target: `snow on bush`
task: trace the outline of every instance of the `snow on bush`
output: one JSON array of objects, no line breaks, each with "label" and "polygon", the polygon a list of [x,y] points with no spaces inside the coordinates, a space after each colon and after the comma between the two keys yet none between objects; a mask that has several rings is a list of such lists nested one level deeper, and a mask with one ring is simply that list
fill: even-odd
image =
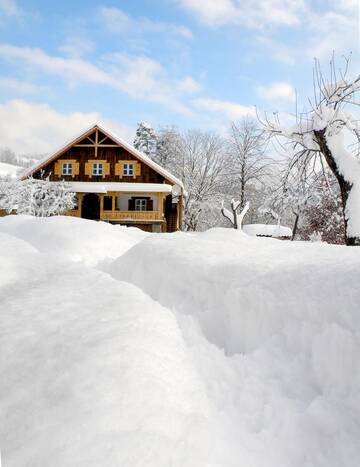
[{"label": "snow on bush", "polygon": [[9,213],[16,209],[17,214],[30,215],[40,217],[47,217],[61,214],[74,208],[76,204],[76,194],[66,185],[64,181],[54,182],[49,180],[49,178],[39,180],[30,177],[22,181],[18,180],[9,182],[4,182],[0,188],[1,195],[0,202],[0,208],[4,209]]}]

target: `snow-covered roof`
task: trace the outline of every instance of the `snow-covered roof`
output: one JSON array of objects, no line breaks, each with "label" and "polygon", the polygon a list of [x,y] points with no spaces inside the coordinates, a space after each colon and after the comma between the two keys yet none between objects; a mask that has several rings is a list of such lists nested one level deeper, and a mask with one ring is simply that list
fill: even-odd
[{"label": "snow-covered roof", "polygon": [[180,180],[143,153],[138,150],[113,133],[105,129],[99,125],[97,123],[83,131],[69,142],[50,155],[37,162],[25,172],[22,178],[25,178],[31,175],[34,171],[38,170],[54,159],[59,156],[77,142],[87,135],[91,131],[97,129],[99,130],[111,139],[117,144],[127,150],[131,154],[173,183],[179,185],[183,190],[184,188],[183,184]]},{"label": "snow-covered roof", "polygon": [[118,192],[142,192],[167,193],[171,193],[172,189],[172,186],[167,184],[143,183],[133,183],[111,182],[65,182],[66,185],[70,187],[74,191],[80,193],[105,193],[113,191]]},{"label": "snow-covered roof", "polygon": [[243,226],[242,230],[247,234],[253,236],[259,236],[280,237],[292,237],[292,230],[288,227],[279,225],[265,224],[248,224]]}]

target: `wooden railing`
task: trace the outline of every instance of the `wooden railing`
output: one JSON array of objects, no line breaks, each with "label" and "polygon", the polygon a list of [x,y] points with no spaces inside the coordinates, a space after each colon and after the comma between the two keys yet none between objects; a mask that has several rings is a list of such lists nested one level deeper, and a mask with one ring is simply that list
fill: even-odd
[{"label": "wooden railing", "polygon": [[163,218],[160,211],[102,211],[100,216],[102,220],[109,220],[113,221],[114,220],[147,220],[145,221],[154,220],[162,220]]}]

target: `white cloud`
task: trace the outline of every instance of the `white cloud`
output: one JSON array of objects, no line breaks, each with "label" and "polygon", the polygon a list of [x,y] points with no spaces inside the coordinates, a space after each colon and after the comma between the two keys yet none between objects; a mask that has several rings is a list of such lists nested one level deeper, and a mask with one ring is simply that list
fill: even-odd
[{"label": "white cloud", "polygon": [[185,78],[184,79],[177,82],[177,88],[181,91],[185,93],[191,94],[199,92],[201,90],[201,86],[199,82],[192,78],[192,77],[189,76]]},{"label": "white cloud", "polygon": [[347,55],[351,52],[358,52],[360,43],[359,17],[360,13],[358,0],[344,0],[337,2],[333,2],[330,0],[324,0],[323,9],[314,10],[314,4],[309,3],[302,16],[302,34],[300,40],[293,40],[285,41],[282,39],[274,39],[274,35],[264,32],[255,38],[263,50],[264,46],[267,52],[274,60],[292,65],[302,61],[306,60],[307,62],[315,57],[321,59],[329,60],[334,50],[336,56]]},{"label": "white cloud", "polygon": [[5,16],[12,17],[20,17],[24,14],[23,13],[22,9],[20,8],[15,0],[0,0],[0,13],[4,14]]},{"label": "white cloud", "polygon": [[221,25],[230,22],[232,22],[237,15],[237,9],[232,0],[179,0],[178,3],[185,9],[193,14],[203,22],[209,25]]},{"label": "white cloud", "polygon": [[282,42],[276,40],[269,36],[263,35],[259,35],[254,38],[261,48],[261,51],[264,52],[264,47],[266,55],[271,55],[272,59],[278,62],[283,63],[290,65],[294,65],[298,59],[299,51],[297,47],[292,47]]},{"label": "white cloud", "polygon": [[186,26],[164,22],[149,20],[151,19],[145,17],[135,18],[118,8],[114,7],[102,7],[100,10],[100,14],[108,30],[114,33],[147,33],[145,32],[163,33],[177,35],[183,38],[190,39],[193,37],[192,33]]},{"label": "white cloud", "polygon": [[0,80],[0,88],[10,89],[11,90],[16,92],[20,94],[35,94],[41,91],[43,88],[34,84],[24,81],[9,77],[1,77]]},{"label": "white cloud", "polygon": [[116,82],[116,87],[134,98],[147,100],[153,102],[159,103],[179,113],[186,114],[190,114],[190,111],[184,103],[179,99],[176,87],[176,83],[171,82],[167,76],[164,69],[160,63],[147,57],[141,56],[134,56],[119,53],[110,55],[106,58],[112,62],[112,67],[110,67],[112,79]]},{"label": "white cloud", "polygon": [[328,11],[324,14],[315,15],[309,23],[309,27],[311,31],[310,40],[306,47],[306,53],[309,58],[324,58],[329,59],[334,50],[338,55],[343,53],[347,55],[351,51],[356,52],[359,48],[359,21],[357,8],[349,8],[350,9],[344,10],[340,8],[332,11]]},{"label": "white cloud", "polygon": [[132,129],[125,125],[109,120],[104,120],[100,114],[96,112],[82,112],[66,113],[58,112],[47,104],[35,103],[22,100],[12,100],[0,105],[0,139],[2,147],[7,147],[20,154],[46,154],[57,149],[86,128],[96,123],[100,123],[105,127],[111,130],[127,141],[131,142],[134,133]]},{"label": "white cloud", "polygon": [[64,77],[72,82],[76,80],[80,82],[84,81],[102,84],[111,84],[113,81],[112,77],[107,73],[91,63],[81,59],[71,58],[66,58],[58,56],[51,56],[47,54],[42,50],[37,48],[21,47],[14,46],[7,44],[0,44],[0,57],[30,65],[35,68]]},{"label": "white cloud", "polygon": [[293,26],[301,24],[301,18],[307,8],[304,0],[202,0],[177,0],[177,3],[183,8],[196,16],[197,19],[210,26],[221,26],[227,24],[241,24],[250,27],[262,27],[268,25],[280,25]]},{"label": "white cloud", "polygon": [[269,100],[284,100],[294,102],[296,98],[296,94],[295,90],[291,84],[286,82],[276,82],[266,86],[258,86],[257,91],[258,94],[261,98]]},{"label": "white cloud", "polygon": [[195,107],[201,110],[218,113],[227,116],[225,117],[231,120],[234,120],[248,116],[255,116],[255,108],[250,106],[244,106],[240,104],[228,101],[225,101],[207,98],[199,98],[192,101],[192,102]]},{"label": "white cloud", "polygon": [[94,51],[94,42],[89,39],[85,37],[73,36],[68,36],[65,41],[58,49],[63,52],[69,56],[74,58],[78,58],[82,56],[87,53]]},{"label": "white cloud", "polygon": [[141,56],[132,56],[125,54],[110,54],[105,57],[103,64],[96,64],[80,58],[65,57],[48,55],[41,49],[14,46],[7,44],[0,44],[0,56],[8,60],[22,63],[40,71],[49,73],[63,78],[71,85],[75,86],[85,82],[100,85],[106,85],[123,92],[137,99],[142,99],[152,102],[159,103],[180,113],[189,114],[190,110],[180,100],[176,86],[168,77],[160,63],[147,57]]}]

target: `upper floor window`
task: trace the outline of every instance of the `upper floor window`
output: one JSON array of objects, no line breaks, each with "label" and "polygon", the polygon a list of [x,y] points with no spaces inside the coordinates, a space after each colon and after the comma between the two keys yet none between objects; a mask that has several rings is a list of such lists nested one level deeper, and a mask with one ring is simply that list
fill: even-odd
[{"label": "upper floor window", "polygon": [[67,175],[72,175],[72,164],[70,163],[63,163],[62,168],[62,175],[69,176]]},{"label": "upper floor window", "polygon": [[103,164],[101,163],[94,163],[93,166],[92,174],[95,176],[102,176],[103,174]]},{"label": "upper floor window", "polygon": [[134,174],[134,164],[125,163],[123,167],[123,175],[126,176],[133,176]]},{"label": "upper floor window", "polygon": [[147,209],[147,199],[142,198],[139,198],[135,199],[135,210],[138,211],[146,211]]}]

